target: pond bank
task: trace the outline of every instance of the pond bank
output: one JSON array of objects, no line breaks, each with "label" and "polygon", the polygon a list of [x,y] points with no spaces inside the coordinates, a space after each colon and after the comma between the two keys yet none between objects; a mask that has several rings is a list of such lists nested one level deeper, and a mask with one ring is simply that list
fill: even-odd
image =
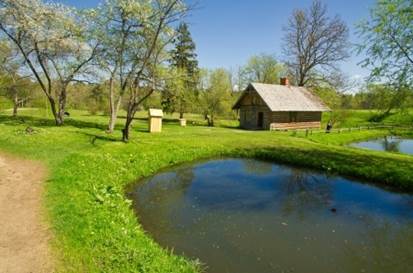
[{"label": "pond bank", "polygon": [[48,248],[50,236],[48,229],[42,220],[42,198],[43,188],[42,183],[46,176],[46,171],[40,164],[25,160],[21,160],[0,153],[0,267],[2,272],[15,273],[22,273],[29,272],[34,273],[53,272],[50,253]]}]

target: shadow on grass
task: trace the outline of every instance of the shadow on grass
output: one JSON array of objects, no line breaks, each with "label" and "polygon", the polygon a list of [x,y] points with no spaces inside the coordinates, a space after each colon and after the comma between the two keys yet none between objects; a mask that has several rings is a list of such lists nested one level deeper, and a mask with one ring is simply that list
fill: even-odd
[{"label": "shadow on grass", "polygon": [[[55,127],[56,125],[54,120],[45,118],[29,116],[23,116],[13,117],[2,115],[0,115],[0,123],[10,125],[24,125],[36,127]],[[102,123],[86,121],[82,121],[70,118],[66,118],[64,126],[72,126],[78,128],[95,128],[103,130],[107,129],[107,125]]]},{"label": "shadow on grass", "polygon": [[90,143],[94,145],[96,145],[95,144],[97,140],[105,142],[121,142],[121,139],[119,138],[117,138],[111,135],[105,135],[107,136],[101,135],[88,133],[80,131],[76,133],[86,136],[90,138]]},{"label": "shadow on grass", "polygon": [[375,114],[368,119],[369,122],[374,122],[379,123],[384,121],[384,119],[385,119],[395,114],[396,113],[390,113],[392,112],[388,113],[387,112],[385,113],[379,113]]}]

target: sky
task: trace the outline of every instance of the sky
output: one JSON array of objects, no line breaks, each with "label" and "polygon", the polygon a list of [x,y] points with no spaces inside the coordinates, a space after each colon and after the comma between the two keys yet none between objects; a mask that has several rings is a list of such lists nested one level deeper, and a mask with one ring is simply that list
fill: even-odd
[{"label": "sky", "polygon": [[[283,26],[287,24],[289,17],[295,9],[310,7],[312,0],[198,0],[198,7],[192,11],[187,20],[190,24],[190,29],[194,40],[197,46],[197,50],[200,66],[207,68],[221,68],[234,69],[238,66],[246,63],[249,57],[261,53],[274,54],[278,59],[283,60],[282,49]],[[346,22],[350,30],[350,43],[359,43],[355,26],[360,20],[368,18],[370,9],[374,4],[376,0],[321,0],[328,5],[329,14],[333,17],[337,14]],[[352,48],[350,59],[341,64],[342,71],[351,78],[357,80],[368,75],[369,71],[357,65],[363,59],[362,55],[358,56]],[[59,2],[81,8],[87,8],[97,6],[101,0],[58,0]]]}]

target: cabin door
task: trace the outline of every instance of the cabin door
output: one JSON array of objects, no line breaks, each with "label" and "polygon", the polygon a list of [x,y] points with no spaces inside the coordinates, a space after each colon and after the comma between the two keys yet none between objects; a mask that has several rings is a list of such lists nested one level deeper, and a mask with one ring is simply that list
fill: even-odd
[{"label": "cabin door", "polygon": [[263,112],[259,112],[258,115],[257,127],[261,129],[264,127],[264,114]]}]

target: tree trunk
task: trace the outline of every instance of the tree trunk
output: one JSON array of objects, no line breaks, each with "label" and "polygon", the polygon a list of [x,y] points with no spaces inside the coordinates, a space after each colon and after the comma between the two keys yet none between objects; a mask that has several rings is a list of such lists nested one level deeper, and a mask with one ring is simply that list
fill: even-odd
[{"label": "tree trunk", "polygon": [[[64,120],[66,111],[65,112],[66,102],[66,89],[67,85],[64,85],[61,89],[58,100],[58,110],[56,115],[55,116],[56,125],[58,126],[62,126],[64,124]],[[53,110],[53,105],[51,110],[56,111],[56,109]]]},{"label": "tree trunk", "polygon": [[15,92],[13,100],[13,117],[17,117],[19,103],[18,96],[17,92]]},{"label": "tree trunk", "polygon": [[[147,94],[137,101],[136,102],[137,98],[135,95],[131,97],[128,104],[127,115],[126,119],[125,126],[122,131],[122,139],[125,143],[129,141],[129,135],[131,124],[137,111],[139,106],[149,97],[152,95],[155,89],[151,89]],[[137,92],[134,93],[137,94]]]},{"label": "tree trunk", "polygon": [[205,118],[207,121],[208,126],[210,127],[214,127],[214,122],[213,115],[211,115],[211,117],[207,114],[205,114]]},{"label": "tree trunk", "polygon": [[122,141],[124,142],[128,142],[129,140],[129,135],[131,124],[133,120],[134,114],[134,107],[133,103],[129,102],[127,110],[127,113],[125,125],[123,129],[122,130]]},{"label": "tree trunk", "polygon": [[122,130],[122,141],[125,142],[129,142],[129,136],[130,128],[133,118],[131,114],[130,116],[129,112],[126,119],[125,127]]},{"label": "tree trunk", "polygon": [[58,113],[54,99],[52,97],[48,97],[48,100],[51,107],[51,111],[53,115],[54,121],[55,119],[55,123],[58,127],[59,126],[58,115]]},{"label": "tree trunk", "polygon": [[122,102],[122,96],[119,96],[116,102],[114,88],[113,78],[111,78],[110,81],[110,97],[109,95],[110,103],[110,116],[107,133],[111,134],[112,133],[114,132],[115,127],[119,110]]},{"label": "tree trunk", "polygon": [[116,103],[116,104],[111,105],[110,114],[110,118],[108,126],[108,131],[106,131],[110,134],[113,133],[113,132],[115,128],[116,123],[119,110],[121,105],[122,99],[122,97],[119,97]]}]

